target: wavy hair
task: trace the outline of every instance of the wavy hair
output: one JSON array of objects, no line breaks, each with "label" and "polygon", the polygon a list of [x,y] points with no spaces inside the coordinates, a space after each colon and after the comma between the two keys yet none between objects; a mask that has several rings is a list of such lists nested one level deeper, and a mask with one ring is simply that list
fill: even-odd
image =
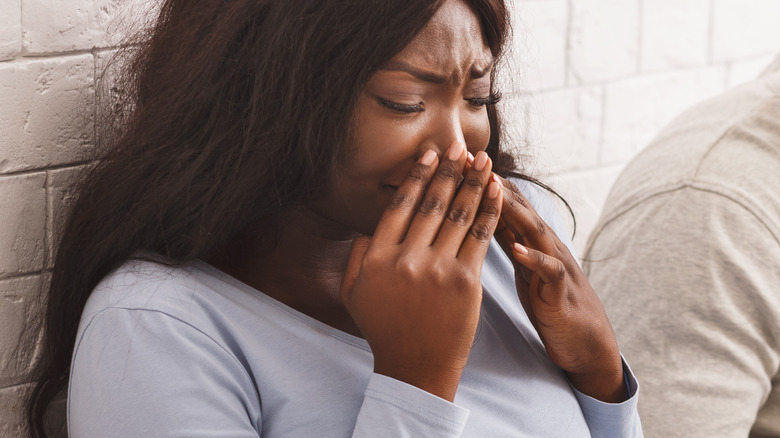
[{"label": "wavy hair", "polygon": [[[67,386],[70,362],[82,310],[90,294],[101,279],[141,249],[157,253],[174,263],[200,258],[231,239],[243,227],[261,220],[271,224],[284,207],[317,197],[344,154],[356,99],[371,75],[406,46],[441,6],[442,0],[166,0],[155,22],[128,51],[132,54],[116,85],[127,94],[126,110],[121,115],[118,133],[95,163],[75,186],[76,196],[60,238],[47,298],[41,356],[35,372],[37,382],[28,401],[28,426],[33,437],[45,437],[49,405]],[[480,20],[486,41],[496,59],[501,56],[508,29],[507,12],[503,0],[466,0]],[[495,105],[487,105],[491,131],[488,149],[498,172],[533,179],[516,173],[515,161],[502,149],[500,119]],[[101,129],[118,122],[107,119]]]}]

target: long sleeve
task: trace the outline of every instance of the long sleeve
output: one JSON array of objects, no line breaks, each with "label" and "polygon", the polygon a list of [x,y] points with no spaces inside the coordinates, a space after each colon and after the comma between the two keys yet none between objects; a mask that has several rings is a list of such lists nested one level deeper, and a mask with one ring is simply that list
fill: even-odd
[{"label": "long sleeve", "polygon": [[162,312],[144,309],[108,308],[92,316],[78,339],[74,354],[70,383],[68,418],[70,436],[75,438],[164,436],[169,437],[258,437],[261,426],[259,399],[251,390],[254,386],[251,378],[237,358],[206,334],[185,322]]},{"label": "long sleeve", "polygon": [[469,413],[468,410],[407,384],[379,374],[373,374],[365,393],[365,397],[359,414],[353,436],[355,438],[383,438],[427,437],[436,438],[456,438],[461,436]]},{"label": "long sleeve", "polygon": [[623,367],[627,382],[629,397],[626,401],[619,403],[604,403],[573,389],[582,410],[589,429],[593,438],[640,438],[644,436],[642,426],[637,409],[639,387],[637,381],[628,365],[623,361]]},{"label": "long sleeve", "polygon": [[[629,397],[625,402],[615,404],[602,402],[579,392],[573,386],[572,388],[582,411],[590,433],[595,438],[636,438],[643,437],[643,428],[637,408],[637,403],[639,399],[639,384],[628,364],[624,361],[623,366],[628,385]],[[536,186],[524,181],[515,181],[529,200],[537,212],[553,230],[576,258],[576,254],[566,225],[551,197]],[[498,251],[494,251],[488,255],[492,262],[498,265],[501,255]],[[511,275],[504,277],[504,281],[508,288],[514,288],[514,281]],[[504,266],[505,272],[512,272],[511,266]],[[513,295],[512,300],[517,299]]]},{"label": "long sleeve", "polygon": [[[241,361],[218,341],[184,321],[160,311],[144,309],[108,308],[92,316],[79,340],[74,356],[69,405],[69,428],[71,437],[127,437],[150,436],[183,437],[261,437],[260,396],[254,391],[255,385]],[[467,410],[409,385],[375,373],[369,381],[352,437],[430,437],[453,438],[461,436],[468,414]],[[306,436],[311,430],[300,429],[292,435]],[[322,430],[322,436],[332,436],[332,431]]]},{"label": "long sleeve", "polygon": [[367,341],[334,329],[271,298],[200,261],[173,267],[146,260],[131,260],[106,278],[94,291],[83,313],[73,359],[69,393],[69,428],[73,437],[114,436],[224,436],[273,438],[419,436],[441,438],[526,435],[531,436],[602,436],[639,437],[628,425],[638,425],[635,381],[629,371],[633,397],[625,404],[606,404],[574,393],[561,371],[549,360],[514,291],[511,263],[493,242],[483,274],[486,291],[478,331],[454,404],[400,381],[373,373],[373,358]]}]

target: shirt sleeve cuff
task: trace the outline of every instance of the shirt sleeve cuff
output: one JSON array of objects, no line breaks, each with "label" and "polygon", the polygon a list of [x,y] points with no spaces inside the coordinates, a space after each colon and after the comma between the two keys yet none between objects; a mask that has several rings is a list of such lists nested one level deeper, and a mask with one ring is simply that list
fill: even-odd
[{"label": "shirt sleeve cuff", "polygon": [[383,375],[374,373],[369,380],[353,437],[363,436],[382,437],[461,437],[470,411],[411,385]]},{"label": "shirt sleeve cuff", "polygon": [[623,372],[628,386],[628,399],[619,403],[606,403],[584,394],[572,387],[579,404],[593,436],[611,436],[620,437],[637,436],[635,431],[639,429],[641,437],[641,428],[637,411],[637,405],[639,389],[639,385],[628,364],[622,359]]}]

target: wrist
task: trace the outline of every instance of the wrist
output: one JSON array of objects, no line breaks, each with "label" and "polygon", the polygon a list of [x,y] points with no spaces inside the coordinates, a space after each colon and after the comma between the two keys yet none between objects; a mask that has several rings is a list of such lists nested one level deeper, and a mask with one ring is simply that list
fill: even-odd
[{"label": "wrist", "polygon": [[453,402],[462,373],[463,367],[441,367],[429,370],[422,367],[398,366],[396,364],[386,365],[379,363],[375,363],[374,372],[403,382],[416,387],[445,400]]},{"label": "wrist", "polygon": [[614,362],[587,373],[579,373],[567,372],[567,376],[572,385],[582,393],[600,401],[608,403],[619,403],[627,400],[630,396],[627,384],[626,376],[623,367],[621,358],[616,364]]}]

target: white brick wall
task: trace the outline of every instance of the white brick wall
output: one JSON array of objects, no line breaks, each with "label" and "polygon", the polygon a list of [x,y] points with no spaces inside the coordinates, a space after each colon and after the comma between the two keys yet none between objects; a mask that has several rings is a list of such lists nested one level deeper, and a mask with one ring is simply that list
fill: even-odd
[{"label": "white brick wall", "polygon": [[0,60],[12,59],[20,54],[22,46],[21,41],[22,28],[21,27],[21,0],[0,0]]},{"label": "white brick wall", "polygon": [[568,49],[568,79],[571,84],[586,84],[634,75],[638,67],[639,19],[639,2],[634,0],[575,0],[568,2],[570,9]]},{"label": "white brick wall", "polygon": [[16,172],[66,164],[85,159],[89,156],[94,144],[94,130],[92,126],[94,93],[94,63],[92,54],[81,54],[46,58],[22,58],[0,64],[0,81],[3,85],[0,91],[0,131],[4,134],[0,147],[0,172]]},{"label": "white brick wall", "polygon": [[[575,209],[579,226],[575,244],[581,250],[612,183],[625,164],[670,118],[692,103],[756,76],[780,50],[780,0],[509,0],[515,16],[513,49],[508,61],[510,74],[502,78],[509,131],[534,157],[530,166],[560,190]],[[69,202],[68,180],[89,158],[97,143],[94,124],[96,74],[107,53],[124,39],[126,28],[143,23],[144,11],[157,0],[0,0],[0,243],[0,436],[23,436],[18,421],[23,390],[27,387],[29,366],[36,354],[37,331],[32,323],[40,283],[50,265],[58,223],[53,217]]]},{"label": "white brick wall", "polygon": [[574,206],[577,223],[575,247],[581,252],[605,200],[609,188],[625,164],[674,116],[692,104],[756,77],[780,51],[780,0],[514,0],[509,3],[513,12],[519,15],[514,23],[515,40],[509,62],[513,79],[502,78],[507,110],[524,112],[506,115],[513,121],[512,132],[518,132],[535,158],[536,170]]},{"label": "white brick wall", "polygon": [[44,243],[45,233],[46,195],[45,183],[46,179],[45,171],[7,176],[0,178],[0,232],[0,278],[36,272],[42,270],[45,257],[45,248]]},{"label": "white brick wall", "polygon": [[701,66],[707,63],[708,53],[710,13],[710,0],[648,0],[640,2],[640,12],[641,20],[639,36],[640,40],[639,68],[642,72]]}]

